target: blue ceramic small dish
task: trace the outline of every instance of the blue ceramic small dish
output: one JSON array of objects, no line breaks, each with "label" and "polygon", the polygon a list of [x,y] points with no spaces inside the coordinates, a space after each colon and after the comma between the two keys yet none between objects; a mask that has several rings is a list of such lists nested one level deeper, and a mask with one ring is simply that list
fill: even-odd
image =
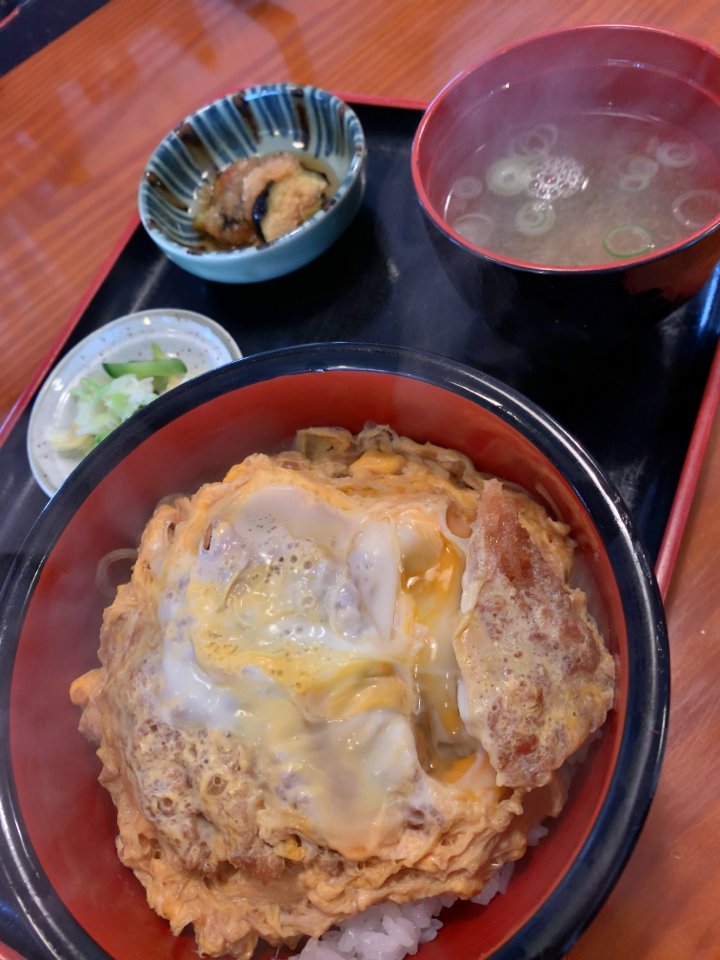
[{"label": "blue ceramic small dish", "polygon": [[[274,84],[250,87],[231,93],[190,115],[161,141],[148,162],[140,183],[138,201],[141,219],[151,238],[172,261],[195,276],[228,283],[245,283],[272,279],[302,267],[326,250],[347,228],[360,207],[366,183],[366,145],[361,123],[349,105],[325,90],[291,84]],[[291,150],[319,163],[339,186],[319,211],[295,229],[268,243],[235,249],[214,249],[208,247],[208,239],[192,226],[198,189],[215,179],[218,173],[240,158],[273,153]]]}]

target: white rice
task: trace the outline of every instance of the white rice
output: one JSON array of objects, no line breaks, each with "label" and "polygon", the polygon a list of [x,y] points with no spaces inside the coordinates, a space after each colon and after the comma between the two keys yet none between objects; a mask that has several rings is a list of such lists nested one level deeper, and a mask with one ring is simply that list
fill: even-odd
[{"label": "white rice", "polygon": [[387,902],[374,905],[352,918],[341,922],[317,940],[309,940],[298,956],[302,960],[402,960],[405,956],[417,953],[419,945],[435,938],[443,923],[435,917],[442,908],[451,905],[458,898],[446,895],[414,901],[403,905]]},{"label": "white rice", "polygon": [[[419,900],[401,905],[389,902],[374,905],[352,918],[341,922],[316,940],[309,940],[301,952],[292,960],[403,960],[404,956],[416,954],[421,944],[435,938],[443,923],[436,917],[443,908],[451,906],[458,899],[451,894]],[[471,902],[486,905],[494,896],[506,892],[515,863],[505,864],[486,884],[481,893]],[[537,839],[547,833],[547,829],[539,826],[532,829],[542,831]]]},{"label": "white rice", "polygon": [[538,823],[529,830],[527,837],[527,844],[529,847],[533,847],[537,845],[541,839],[549,833],[549,829],[540,823]]},{"label": "white rice", "polygon": [[514,868],[514,862],[508,862],[495,873],[485,885],[480,894],[475,897],[471,898],[471,902],[483,905],[487,905],[496,895],[505,893],[511,878]]}]

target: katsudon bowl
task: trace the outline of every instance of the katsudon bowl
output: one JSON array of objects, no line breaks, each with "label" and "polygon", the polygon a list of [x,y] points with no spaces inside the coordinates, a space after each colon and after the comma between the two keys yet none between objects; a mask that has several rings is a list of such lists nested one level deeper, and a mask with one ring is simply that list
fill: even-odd
[{"label": "katsudon bowl", "polygon": [[437,95],[422,119],[413,144],[411,172],[428,231],[439,258],[458,289],[488,323],[541,355],[557,347],[611,347],[637,337],[700,291],[720,257],[720,53],[697,39],[651,27],[624,25],[590,25],[564,29],[520,40],[463,71]]},{"label": "katsudon bowl", "polygon": [[[151,239],[179,267],[201,278],[227,283],[251,283],[272,279],[297,270],[324,252],[342,235],[359,210],[366,183],[367,148],[360,120],[350,106],[327,91],[315,87],[281,83],[252,86],[230,93],[189,115],[161,141],[146,164],[139,187],[138,203],[141,220]],[[203,195],[229,166],[242,159],[262,159],[282,151],[297,156],[306,175],[323,178],[327,184],[320,200],[309,207],[301,204],[302,219],[293,218],[294,227],[276,237],[254,237],[254,245],[231,246],[220,242],[199,227],[197,217]],[[253,205],[253,223],[264,223],[258,203],[266,214],[272,201],[272,179]],[[222,212],[223,219],[235,223],[235,213]]]},{"label": "katsudon bowl", "polygon": [[[166,922],[149,909],[142,886],[118,860],[116,810],[97,780],[100,765],[93,748],[78,732],[79,711],[68,698],[71,681],[97,664],[98,632],[107,598],[96,587],[97,566],[112,551],[133,546],[160,499],[223,477],[229,468],[253,452],[284,449],[299,427],[333,425],[359,432],[367,421],[391,425],[399,434],[455,449],[469,456],[477,467],[519,484],[555,517],[566,522],[577,545],[574,577],[615,659],[617,680],[614,707],[583,763],[577,765],[562,814],[547,824],[550,832],[517,863],[507,891],[484,906],[461,901],[443,912],[438,939],[420,946],[420,960],[538,957],[559,957],[574,942],[607,897],[634,847],[656,786],[664,744],[669,692],[668,648],[661,603],[649,561],[621,497],[587,453],[549,416],[503,384],[449,360],[391,347],[339,344],[301,347],[251,357],[203,375],[160,398],[127,421],[85,459],[50,502],[30,534],[3,588],[0,629],[2,695],[1,863],[19,914],[54,958],[192,960],[197,950],[192,935],[172,936]],[[277,951],[261,945],[256,956],[269,960]]]}]

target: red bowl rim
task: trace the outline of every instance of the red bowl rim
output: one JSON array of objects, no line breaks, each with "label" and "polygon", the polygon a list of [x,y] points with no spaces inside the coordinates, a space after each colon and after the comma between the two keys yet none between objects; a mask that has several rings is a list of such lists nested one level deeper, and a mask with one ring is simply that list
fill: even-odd
[{"label": "red bowl rim", "polygon": [[517,49],[558,36],[607,31],[657,35],[685,43],[720,61],[720,51],[711,45],[694,37],[677,31],[643,24],[599,23],[579,25],[550,30],[529,36],[499,48],[466,68],[449,81],[433,99],[425,111],[413,140],[411,155],[411,168],[414,185],[422,209],[440,231],[461,248],[488,260],[516,269],[532,273],[560,275],[610,274],[624,271],[631,267],[659,261],[681,250],[688,248],[716,230],[720,225],[720,214],[707,225],[683,240],[646,255],[614,261],[608,264],[560,267],[536,264],[507,257],[464,239],[450,227],[435,209],[425,188],[420,167],[420,152],[427,129],[433,121],[440,105],[449,92],[462,84],[475,70]]}]

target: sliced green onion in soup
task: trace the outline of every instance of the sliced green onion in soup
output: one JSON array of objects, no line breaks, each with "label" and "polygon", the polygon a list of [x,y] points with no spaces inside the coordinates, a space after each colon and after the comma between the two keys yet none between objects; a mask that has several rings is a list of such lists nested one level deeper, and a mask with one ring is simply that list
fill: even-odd
[{"label": "sliced green onion in soup", "polygon": [[638,257],[654,249],[654,239],[652,233],[646,228],[638,224],[629,223],[617,226],[610,230],[603,239],[603,247],[610,256],[620,259]]},{"label": "sliced green onion in soup", "polygon": [[648,157],[640,155],[631,156],[628,162],[628,172],[632,175],[638,175],[652,177],[658,173],[659,169],[659,164],[655,161]]},{"label": "sliced green onion in soup", "polygon": [[648,157],[640,155],[631,155],[622,158],[617,164],[617,170],[621,177],[629,176],[634,177],[641,177],[650,179],[657,174],[660,168],[658,162]]},{"label": "sliced green onion in soup", "polygon": [[691,229],[699,229],[720,216],[720,194],[714,191],[706,190],[691,190],[676,199],[672,206],[673,216],[684,226]]},{"label": "sliced green onion in soup", "polygon": [[549,123],[541,123],[534,128],[531,132],[534,136],[541,138],[544,142],[546,150],[551,149],[555,144],[558,138],[559,130],[555,124]]},{"label": "sliced green onion in soup", "polygon": [[492,192],[500,196],[512,196],[521,193],[528,185],[530,178],[530,164],[527,159],[514,156],[499,159],[488,168],[486,176],[487,185]]},{"label": "sliced green onion in soup", "polygon": [[621,176],[618,182],[619,189],[627,193],[635,193],[645,191],[650,185],[651,181],[651,177],[646,175],[625,174]]},{"label": "sliced green onion in soup", "polygon": [[530,201],[522,206],[517,212],[515,218],[515,224],[519,232],[526,236],[534,236],[541,235],[547,232],[554,226],[556,219],[556,214],[552,206],[546,203],[539,203]]},{"label": "sliced green onion in soup", "polygon": [[464,214],[467,210],[469,201],[461,198],[455,195],[452,192],[448,194],[443,211],[443,219],[450,224],[456,218]]},{"label": "sliced green onion in soup", "polygon": [[658,161],[664,166],[674,168],[680,168],[688,166],[694,163],[697,159],[697,150],[692,143],[663,142],[657,147],[655,155]]},{"label": "sliced green onion in soup", "polygon": [[450,194],[460,199],[466,200],[474,198],[480,195],[483,189],[483,185],[481,181],[475,177],[471,176],[462,176],[455,181],[451,187]]},{"label": "sliced green onion in soup", "polygon": [[471,213],[458,218],[452,225],[453,230],[469,242],[477,246],[484,246],[488,241],[495,229],[495,222],[488,215],[481,213]]},{"label": "sliced green onion in soup", "polygon": [[557,141],[559,131],[556,125],[548,123],[543,123],[514,137],[509,146],[510,153],[532,158],[547,154]]}]

